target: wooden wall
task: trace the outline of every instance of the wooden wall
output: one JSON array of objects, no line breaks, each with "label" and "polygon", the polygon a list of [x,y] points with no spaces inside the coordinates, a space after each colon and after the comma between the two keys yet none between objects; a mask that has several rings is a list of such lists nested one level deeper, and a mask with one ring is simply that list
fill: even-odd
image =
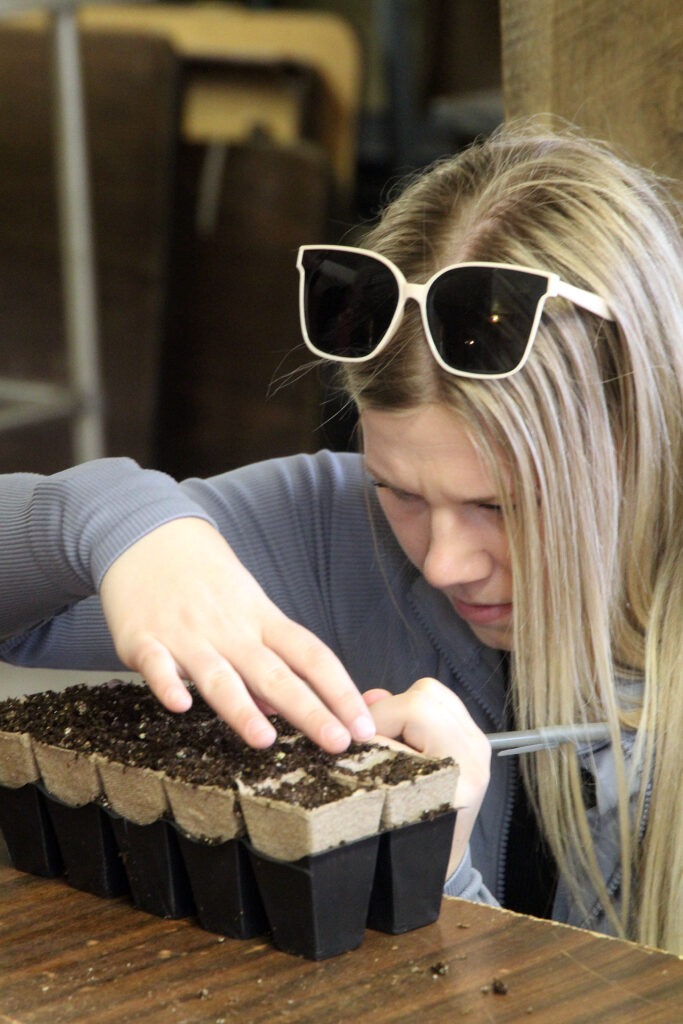
[{"label": "wooden wall", "polygon": [[[219,172],[203,190],[206,144],[185,142],[181,132],[182,100],[199,74],[261,86],[277,76],[287,80],[303,122],[321,108],[321,78],[306,65],[266,64],[251,69],[246,60],[204,62],[180,57],[165,39],[155,33],[93,30],[82,31],[83,74],[92,191],[107,455],[126,455],[179,476],[213,474],[249,461],[320,447],[320,386],[316,374],[295,372],[306,362],[298,323],[296,253],[299,243],[329,240],[333,187],[331,164],[322,145],[308,137],[281,145],[255,135],[225,147]],[[14,27],[0,24],[0,377],[67,383],[52,126],[51,39],[42,25]],[[0,471],[55,472],[74,462],[69,424],[62,419],[0,431]],[[197,226],[200,191],[211,196],[209,223]]]},{"label": "wooden wall", "polygon": [[[103,34],[84,39],[82,50],[89,139],[101,335],[100,359],[104,386],[107,454],[128,454],[144,462],[151,460],[168,259],[167,212],[171,194],[179,91],[177,62],[168,44],[163,39]],[[0,376],[42,380],[63,384],[67,379],[52,123],[53,105],[50,38],[45,33],[0,26]],[[0,472],[23,470],[50,473],[72,463],[73,455],[68,422],[58,420],[0,433]]]},{"label": "wooden wall", "polygon": [[637,161],[675,178],[683,178],[683,3],[679,0],[501,0],[504,101],[507,118],[550,111],[627,150]]}]

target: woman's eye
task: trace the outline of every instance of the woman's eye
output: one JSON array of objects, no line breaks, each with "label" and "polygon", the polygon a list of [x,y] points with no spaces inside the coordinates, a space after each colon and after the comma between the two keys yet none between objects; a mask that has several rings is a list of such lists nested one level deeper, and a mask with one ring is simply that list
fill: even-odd
[{"label": "woman's eye", "polygon": [[385,490],[393,497],[399,501],[403,502],[418,501],[418,496],[412,493],[394,487],[381,481],[372,480],[372,483],[375,488],[379,490]]},{"label": "woman's eye", "polygon": [[496,515],[502,515],[503,511],[502,506],[494,503],[481,503],[479,507],[484,511],[488,511]]}]

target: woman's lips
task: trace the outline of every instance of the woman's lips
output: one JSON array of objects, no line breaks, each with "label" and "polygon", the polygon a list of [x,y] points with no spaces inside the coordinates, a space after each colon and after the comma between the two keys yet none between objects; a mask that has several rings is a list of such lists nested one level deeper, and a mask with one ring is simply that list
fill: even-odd
[{"label": "woman's lips", "polygon": [[486,604],[471,604],[451,597],[453,606],[460,617],[471,624],[481,626],[496,624],[508,619],[512,612],[512,603]]}]

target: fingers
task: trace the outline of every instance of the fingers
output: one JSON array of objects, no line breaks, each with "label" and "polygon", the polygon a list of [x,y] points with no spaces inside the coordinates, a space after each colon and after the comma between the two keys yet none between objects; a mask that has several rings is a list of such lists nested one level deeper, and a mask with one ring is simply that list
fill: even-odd
[{"label": "fingers", "polygon": [[[345,672],[331,655],[338,674],[333,679],[331,671],[322,675],[324,686],[302,678],[282,656],[259,642],[252,641],[233,651],[230,662],[218,657],[209,647],[200,647],[195,643],[190,655],[185,661],[185,668],[206,701],[252,746],[263,747],[274,741],[275,731],[263,712],[280,714],[327,752],[337,753],[346,749],[352,738],[374,736],[374,724],[360,696]],[[368,726],[358,722],[358,707],[368,720]],[[321,685],[322,697],[316,692],[315,685]]]},{"label": "fingers", "polygon": [[[266,700],[279,710],[283,710],[283,688],[292,682],[303,683],[303,691],[296,687],[301,700],[290,706],[286,717],[312,738],[326,736],[320,743],[324,748],[332,750],[328,743],[334,743],[334,752],[346,747],[351,738],[362,743],[375,736],[375,723],[362,696],[339,660],[330,649],[311,632],[279,615],[267,635],[269,646],[278,651],[281,661],[288,667],[289,673],[285,678],[262,676],[258,686],[259,697]],[[346,735],[343,739],[338,727],[340,722]],[[344,746],[338,747],[339,742],[344,742]]]},{"label": "fingers", "polygon": [[438,682],[420,680],[402,694],[381,698],[381,691],[370,691],[371,696],[374,694],[371,710],[378,733],[393,738],[401,738],[412,747],[421,752],[434,751],[440,743],[441,735],[444,729],[444,720],[437,710],[442,704],[440,689],[445,689]]},{"label": "fingers", "polygon": [[180,713],[188,710],[192,703],[192,698],[178,670],[175,660],[164,646],[150,636],[139,641],[136,657],[128,664],[144,677],[150,688],[160,702],[170,711]]},{"label": "fingers", "polygon": [[[212,645],[198,639],[196,634],[175,633],[174,658],[161,642],[146,634],[130,637],[126,661],[141,674],[160,701],[171,711],[184,711],[190,706],[191,698],[182,678],[191,679],[208,704],[251,746],[264,749],[275,740],[276,731],[266,715],[279,713],[325,750],[333,754],[345,750],[353,738],[363,740],[374,736],[374,723],[359,693],[338,660],[316,637],[290,622],[289,633],[300,633],[299,646],[290,651],[291,661],[313,666],[322,682],[305,680],[277,653],[258,640],[234,643],[230,662],[220,655]],[[285,647],[292,646],[288,637]]]},{"label": "fingers", "polygon": [[384,689],[376,688],[371,690],[365,691],[362,695],[367,706],[370,707],[379,700],[382,700],[392,695],[390,691]]},{"label": "fingers", "polygon": [[221,658],[217,658],[213,652],[207,652],[207,665],[191,672],[191,677],[205,700],[248,744],[257,749],[262,749],[271,745],[276,737],[276,730],[245,685],[241,676],[230,663]]},{"label": "fingers", "polygon": [[352,738],[361,741],[372,738],[376,726],[366,704],[337,657],[309,631],[286,617],[270,600],[217,532],[202,520],[173,520],[138,541],[115,561],[104,576],[100,589],[103,608],[120,660],[142,674],[160,700],[172,710],[186,710],[190,699],[182,680],[192,680],[208,703],[252,746],[266,747],[276,736],[267,715],[278,712],[328,752],[345,750]]},{"label": "fingers", "polygon": [[[142,675],[145,681],[160,702],[170,711],[180,713],[188,710],[193,702],[184,680],[192,678],[203,697],[252,747],[265,748],[275,740],[276,731],[266,716],[269,710],[259,708],[246,691],[239,676],[226,661],[207,649],[203,658],[198,658],[198,672],[179,667],[177,661],[160,641],[151,636],[141,635],[131,641],[132,652],[126,660],[129,665]],[[195,673],[200,682],[194,679]]]},{"label": "fingers", "polygon": [[[462,701],[450,690],[434,679],[421,679],[400,695],[374,698],[371,709],[378,733],[394,738],[400,738],[415,749],[431,756],[452,756],[464,763],[466,775],[476,764],[478,776],[487,780],[490,760],[490,744],[474,722]],[[374,695],[382,691],[370,691]]]},{"label": "fingers", "polygon": [[209,705],[248,743],[255,748],[265,748],[275,741],[276,732],[267,715],[280,714],[327,752],[336,753],[346,750],[352,738],[362,741],[374,736],[375,726],[365,704],[345,671],[330,652],[319,663],[331,662],[329,670],[319,669],[317,678],[303,679],[279,654],[259,642],[242,643],[233,650],[230,661],[220,655],[213,646],[192,636],[186,643],[177,634],[173,656],[161,642],[151,637],[135,637],[125,661],[141,674],[157,697],[170,711],[179,712],[188,710],[192,699],[182,679],[191,680]]}]

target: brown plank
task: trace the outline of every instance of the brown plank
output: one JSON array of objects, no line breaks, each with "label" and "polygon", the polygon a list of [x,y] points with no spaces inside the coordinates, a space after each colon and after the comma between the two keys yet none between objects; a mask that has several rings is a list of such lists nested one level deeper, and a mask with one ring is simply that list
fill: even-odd
[{"label": "brown plank", "polygon": [[[102,900],[71,889],[61,880],[45,880],[21,874],[8,867],[5,852],[0,850],[0,1023],[11,1024],[124,1024],[128,1022],[274,1022],[352,1022],[360,1015],[375,1022],[432,1022],[465,1019],[472,1022],[551,1021],[555,1024],[637,1021],[641,1024],[675,1024],[683,1001],[683,960],[579,930],[457,900],[445,900],[438,923],[398,937],[367,931],[362,948],[318,964],[277,952],[267,940],[226,940],[200,929],[192,920],[165,921],[134,910],[125,899]],[[506,994],[496,994],[491,986],[497,977],[508,988]]]},{"label": "brown plank", "polygon": [[683,107],[683,5],[677,0],[590,0],[501,0],[504,101],[507,117],[551,112],[625,148],[636,160],[675,178],[683,178],[683,131],[680,118]]}]

